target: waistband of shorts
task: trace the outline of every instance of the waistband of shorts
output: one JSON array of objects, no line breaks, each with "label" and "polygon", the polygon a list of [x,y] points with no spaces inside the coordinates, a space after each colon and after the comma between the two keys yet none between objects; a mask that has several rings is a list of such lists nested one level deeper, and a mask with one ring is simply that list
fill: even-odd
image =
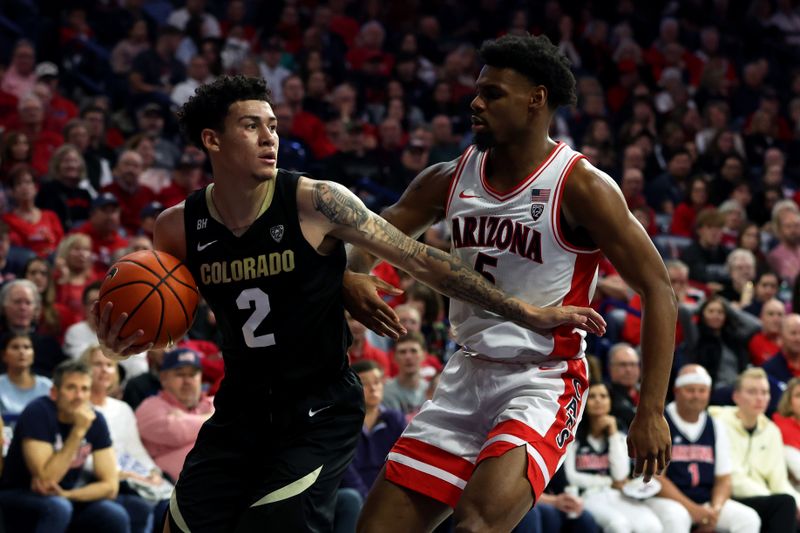
[{"label": "waistband of shorts", "polygon": [[520,365],[527,366],[564,361],[577,360],[581,360],[585,358],[584,354],[577,357],[569,358],[555,358],[547,356],[541,356],[537,357],[531,356],[530,357],[524,356],[511,359],[499,358],[493,357],[473,351],[466,347],[461,347],[460,350],[465,357],[491,363],[495,363],[509,365]]}]

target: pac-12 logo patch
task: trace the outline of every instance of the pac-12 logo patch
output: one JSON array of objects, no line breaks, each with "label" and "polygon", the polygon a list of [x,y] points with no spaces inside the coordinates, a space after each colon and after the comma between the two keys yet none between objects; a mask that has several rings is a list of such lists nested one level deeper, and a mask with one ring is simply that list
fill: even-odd
[{"label": "pac-12 logo patch", "polygon": [[538,221],[543,213],[545,205],[540,203],[535,203],[531,205],[531,215],[534,221]]},{"label": "pac-12 logo patch", "polygon": [[276,225],[278,226],[274,226],[270,229],[270,233],[273,238],[276,242],[280,242],[284,234],[284,226],[282,225]]}]

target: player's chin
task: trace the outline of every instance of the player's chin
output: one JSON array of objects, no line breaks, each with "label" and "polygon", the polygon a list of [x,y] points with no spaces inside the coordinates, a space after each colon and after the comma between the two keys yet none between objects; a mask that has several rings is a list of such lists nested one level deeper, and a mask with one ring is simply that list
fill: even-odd
[{"label": "player's chin", "polygon": [[257,170],[252,173],[253,176],[257,181],[262,182],[271,180],[275,178],[277,174],[277,167],[272,167],[266,169],[262,168]]}]

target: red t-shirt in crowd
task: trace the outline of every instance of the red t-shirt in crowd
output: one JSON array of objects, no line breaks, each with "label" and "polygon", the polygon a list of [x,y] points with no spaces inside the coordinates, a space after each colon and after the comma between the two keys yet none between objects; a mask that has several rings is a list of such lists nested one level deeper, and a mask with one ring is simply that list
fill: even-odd
[{"label": "red t-shirt in crowd", "polygon": [[191,191],[187,191],[186,189],[175,183],[171,183],[158,193],[158,201],[166,208],[176,205],[185,200]]},{"label": "red t-shirt in crowd", "polygon": [[10,244],[31,249],[40,257],[45,257],[53,253],[64,235],[64,231],[59,218],[55,212],[45,209],[41,209],[41,216],[38,222],[31,223],[11,212],[2,215],[2,219],[9,227]]},{"label": "red t-shirt in crowd", "polygon": [[800,421],[793,417],[784,417],[778,413],[774,413],[772,418],[774,423],[777,425],[781,432],[784,445],[796,448],[800,448]]},{"label": "red t-shirt in crowd", "polygon": [[758,332],[752,337],[748,343],[748,350],[750,357],[751,363],[756,366],[760,366],[775,355],[780,351],[780,347],[777,343],[777,338],[773,340],[769,338],[762,332]]},{"label": "red t-shirt in crowd", "polygon": [[351,365],[357,361],[366,360],[370,360],[374,361],[380,365],[385,376],[388,376],[390,372],[390,363],[388,353],[372,345],[365,339],[360,356],[355,355],[352,348],[348,351],[348,357]]},{"label": "red t-shirt in crowd", "polygon": [[118,250],[124,248],[128,245],[128,240],[116,233],[109,236],[103,237],[96,233],[90,222],[86,221],[75,229],[74,232],[89,235],[92,240],[92,250],[95,257],[94,271],[100,278],[104,277],[106,272],[111,264],[111,259],[114,253]]},{"label": "red t-shirt in crowd", "polygon": [[118,200],[120,204],[121,214],[121,224],[129,235],[133,235],[137,234],[140,227],[140,213],[143,208],[150,203],[156,201],[156,194],[153,190],[146,186],[141,185],[132,193],[123,188],[116,181],[102,188],[102,192],[108,192],[113,194]]}]

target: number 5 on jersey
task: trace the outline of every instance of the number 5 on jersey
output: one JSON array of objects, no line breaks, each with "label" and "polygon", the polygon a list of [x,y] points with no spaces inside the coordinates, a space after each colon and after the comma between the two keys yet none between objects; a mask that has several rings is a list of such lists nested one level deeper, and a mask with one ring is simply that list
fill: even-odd
[{"label": "number 5 on jersey", "polygon": [[489,267],[493,268],[497,267],[498,259],[497,257],[493,257],[482,252],[478,252],[476,257],[474,270],[486,279],[493,284],[495,284],[495,279],[494,275],[485,269]]},{"label": "number 5 on jersey", "polygon": [[268,295],[259,288],[250,288],[242,291],[236,299],[236,303],[239,309],[244,310],[254,309],[253,311],[242,327],[242,332],[246,345],[251,348],[260,348],[272,346],[276,344],[274,334],[264,334],[256,336],[255,331],[267,316],[271,309]]}]

